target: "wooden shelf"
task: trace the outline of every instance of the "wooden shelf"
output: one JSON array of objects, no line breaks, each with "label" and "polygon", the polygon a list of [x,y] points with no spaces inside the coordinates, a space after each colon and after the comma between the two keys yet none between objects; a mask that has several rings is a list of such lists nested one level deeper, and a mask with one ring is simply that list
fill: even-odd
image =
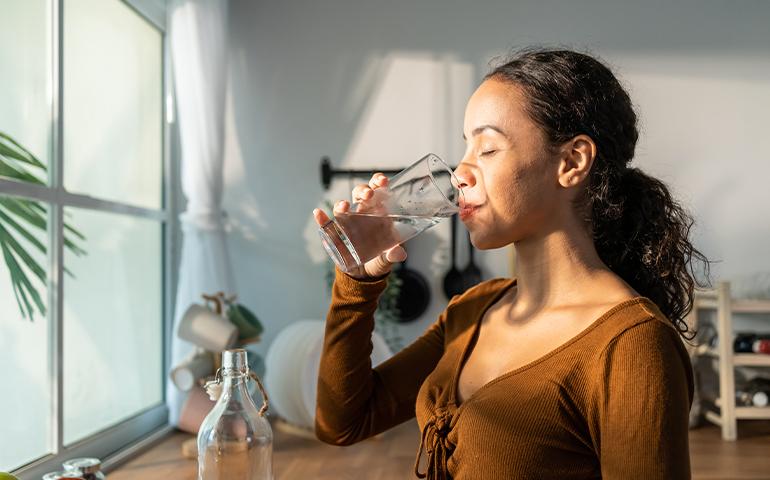
[{"label": "wooden shelf", "polygon": [[720,414],[712,411],[711,410],[707,410],[704,414],[705,418],[712,423],[717,426],[722,427],[723,423],[722,418]]},{"label": "wooden shelf", "polygon": [[703,299],[718,299],[718,289],[709,289],[707,290],[695,290],[694,295],[696,300]]},{"label": "wooden shelf", "polygon": [[[770,367],[770,355],[766,354],[746,353],[734,353],[732,356],[734,366],[747,366]],[[705,355],[711,356],[715,358],[719,358],[719,353],[714,349],[709,349],[705,351]]]},{"label": "wooden shelf", "polygon": [[[734,299],[731,303],[731,309],[732,313],[770,313],[770,300],[742,300]],[[707,310],[716,310],[718,306],[718,302],[716,298],[708,296],[698,298],[695,303],[695,308]]]},{"label": "wooden shelf", "polygon": [[730,282],[721,282],[715,290],[696,292],[693,308],[687,323],[697,331],[699,311],[710,310],[716,311],[716,325],[717,335],[720,340],[718,348],[698,347],[693,350],[695,355],[706,355],[718,359],[719,391],[720,398],[716,403],[720,412],[706,411],[705,416],[707,420],[721,427],[723,440],[735,440],[737,436],[737,420],[750,419],[770,419],[770,407],[744,407],[735,405],[735,366],[770,367],[770,355],[749,353],[732,353],[733,323],[733,315],[737,313],[770,314],[770,300],[757,300],[735,299],[730,295]]},{"label": "wooden shelf", "polygon": [[[736,419],[749,419],[770,420],[770,406],[766,407],[742,406],[735,406],[734,409]],[[707,419],[716,424],[721,426],[721,414],[707,410],[706,415]],[[721,398],[717,398],[714,402],[715,406],[721,410],[722,408]]]},{"label": "wooden shelf", "polygon": [[739,354],[733,354],[733,364],[737,366],[765,366],[770,367],[770,355],[765,354],[745,353]]},{"label": "wooden shelf", "polygon": [[739,419],[755,419],[770,420],[770,407],[736,407],[735,409],[736,417]]}]

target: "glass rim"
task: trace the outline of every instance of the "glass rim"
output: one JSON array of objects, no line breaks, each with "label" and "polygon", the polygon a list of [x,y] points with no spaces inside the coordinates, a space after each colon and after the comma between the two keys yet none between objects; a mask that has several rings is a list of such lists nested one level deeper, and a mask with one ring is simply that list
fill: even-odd
[{"label": "glass rim", "polygon": [[[350,273],[353,268],[363,265],[354,247],[343,230],[333,219],[317,229],[322,240],[322,244],[325,249],[339,269],[346,273]],[[332,238],[332,234],[338,237],[348,250],[348,251],[356,265],[351,265],[347,262],[335,243]]]},{"label": "glass rim", "polygon": [[428,172],[431,180],[447,203],[455,207],[460,207],[460,198],[464,198],[464,194],[462,190],[459,186],[459,181],[450,166],[439,156],[433,153],[429,153],[420,160],[421,161],[429,157],[433,157],[442,165],[444,169],[448,171],[450,176],[450,184],[458,191],[458,197],[456,202],[452,202],[438,185],[431,169],[429,167]]}]

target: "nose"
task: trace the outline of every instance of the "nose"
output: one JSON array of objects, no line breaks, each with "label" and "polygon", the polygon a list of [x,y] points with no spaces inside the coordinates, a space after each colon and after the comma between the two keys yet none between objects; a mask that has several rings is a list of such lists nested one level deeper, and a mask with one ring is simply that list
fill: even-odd
[{"label": "nose", "polygon": [[458,183],[457,187],[461,189],[469,188],[474,186],[476,182],[474,174],[472,169],[468,163],[463,161],[454,169],[454,174],[456,178]]}]

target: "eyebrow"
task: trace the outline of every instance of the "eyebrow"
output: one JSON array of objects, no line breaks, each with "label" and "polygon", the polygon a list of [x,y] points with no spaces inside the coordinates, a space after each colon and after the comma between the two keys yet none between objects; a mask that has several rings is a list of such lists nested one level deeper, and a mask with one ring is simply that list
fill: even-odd
[{"label": "eyebrow", "polygon": [[[497,132],[507,138],[508,138],[506,134],[499,127],[488,124],[487,124],[476,127],[471,133],[473,137],[481,133],[485,130],[489,129]],[[463,132],[462,136],[463,140],[468,140]]]}]

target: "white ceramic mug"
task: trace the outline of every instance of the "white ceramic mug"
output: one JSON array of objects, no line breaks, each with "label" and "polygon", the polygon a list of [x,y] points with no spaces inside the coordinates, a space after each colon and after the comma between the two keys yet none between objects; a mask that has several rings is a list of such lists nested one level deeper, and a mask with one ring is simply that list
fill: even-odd
[{"label": "white ceramic mug", "polygon": [[221,352],[235,345],[238,337],[238,329],[234,324],[222,316],[218,315],[207,308],[197,304],[193,304],[187,310],[180,321],[177,333],[180,338],[212,352]]},{"label": "white ceramic mug", "polygon": [[196,385],[189,391],[181,409],[177,427],[181,430],[191,433],[197,434],[201,424],[216,403],[209,399],[208,395],[202,387]]},{"label": "white ceramic mug", "polygon": [[172,369],[170,373],[170,378],[177,388],[182,391],[189,391],[195,384],[196,380],[209,376],[214,375],[214,362],[211,354],[199,349],[181,363]]}]

